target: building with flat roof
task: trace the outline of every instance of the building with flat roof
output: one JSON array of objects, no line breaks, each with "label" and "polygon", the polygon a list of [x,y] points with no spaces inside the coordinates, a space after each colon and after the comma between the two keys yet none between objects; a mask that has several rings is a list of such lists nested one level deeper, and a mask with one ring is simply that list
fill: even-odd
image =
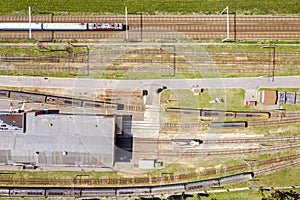
[{"label": "building with flat roof", "polygon": [[[116,117],[112,115],[101,116],[97,115],[75,115],[61,114],[57,111],[31,111],[22,113],[13,113],[11,117],[6,113],[0,114],[0,125],[4,128],[0,130],[0,163],[14,165],[31,164],[40,167],[70,166],[83,167],[113,167],[115,154],[115,121]],[[5,127],[10,127],[9,129]]]},{"label": "building with flat roof", "polygon": [[263,90],[265,91],[261,91],[259,97],[259,102],[265,105],[275,105],[277,100],[277,91],[275,90]]}]

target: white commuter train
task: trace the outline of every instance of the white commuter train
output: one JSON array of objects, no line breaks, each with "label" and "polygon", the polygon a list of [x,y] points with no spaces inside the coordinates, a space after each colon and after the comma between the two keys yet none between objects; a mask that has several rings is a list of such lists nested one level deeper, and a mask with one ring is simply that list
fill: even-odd
[{"label": "white commuter train", "polygon": [[0,23],[0,30],[7,31],[24,31],[29,30],[36,31],[40,31],[44,30],[49,31],[89,31],[87,30],[94,31],[121,31],[126,29],[126,26],[121,23]]}]

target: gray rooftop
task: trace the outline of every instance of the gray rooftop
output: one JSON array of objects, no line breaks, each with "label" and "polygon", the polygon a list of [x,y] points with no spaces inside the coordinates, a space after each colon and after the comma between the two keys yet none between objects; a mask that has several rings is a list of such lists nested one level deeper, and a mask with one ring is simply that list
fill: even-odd
[{"label": "gray rooftop", "polygon": [[47,114],[42,114],[36,115],[36,112],[27,112],[25,119],[26,129],[25,133],[19,131],[1,132],[0,137],[0,163],[33,163],[39,166],[80,166],[103,167],[112,167],[114,164],[115,117],[111,116],[79,115]]}]

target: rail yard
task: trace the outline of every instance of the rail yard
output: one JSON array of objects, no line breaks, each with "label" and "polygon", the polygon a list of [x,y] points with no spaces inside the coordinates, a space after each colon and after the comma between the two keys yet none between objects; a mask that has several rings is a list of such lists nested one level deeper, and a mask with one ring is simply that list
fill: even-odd
[{"label": "rail yard", "polygon": [[299,184],[286,171],[291,170],[297,177],[300,161],[299,147],[300,103],[300,14],[286,15],[279,14],[255,15],[230,12],[228,6],[221,13],[209,15],[197,14],[151,14],[140,12],[128,13],[126,6],[124,15],[80,13],[73,15],[50,12],[39,12],[30,6],[27,14],[0,14],[0,198],[68,198],[91,199],[114,198],[143,199],[185,198],[209,199],[211,191],[219,192],[220,188],[228,192],[241,185],[248,190],[264,192],[264,188],[276,188],[265,178],[285,172],[292,182],[285,186],[299,192]]}]

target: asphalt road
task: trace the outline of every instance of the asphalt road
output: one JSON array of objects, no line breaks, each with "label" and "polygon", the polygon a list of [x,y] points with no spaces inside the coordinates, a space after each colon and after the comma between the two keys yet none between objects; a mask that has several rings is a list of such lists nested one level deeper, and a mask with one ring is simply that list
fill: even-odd
[{"label": "asphalt road", "polygon": [[246,90],[253,89],[257,89],[261,87],[277,88],[281,87],[288,88],[300,88],[300,76],[289,76],[275,77],[274,82],[267,77],[243,78],[215,78],[193,79],[167,79],[145,80],[108,80],[104,79],[100,80],[94,79],[70,78],[50,78],[36,77],[14,76],[0,76],[0,86],[19,87],[31,87],[54,88],[74,88],[74,90],[83,90],[87,92],[96,90],[97,89],[128,89],[132,90],[151,89],[159,88],[161,86],[165,86],[171,89],[188,89],[197,86],[203,88],[242,88]]}]

